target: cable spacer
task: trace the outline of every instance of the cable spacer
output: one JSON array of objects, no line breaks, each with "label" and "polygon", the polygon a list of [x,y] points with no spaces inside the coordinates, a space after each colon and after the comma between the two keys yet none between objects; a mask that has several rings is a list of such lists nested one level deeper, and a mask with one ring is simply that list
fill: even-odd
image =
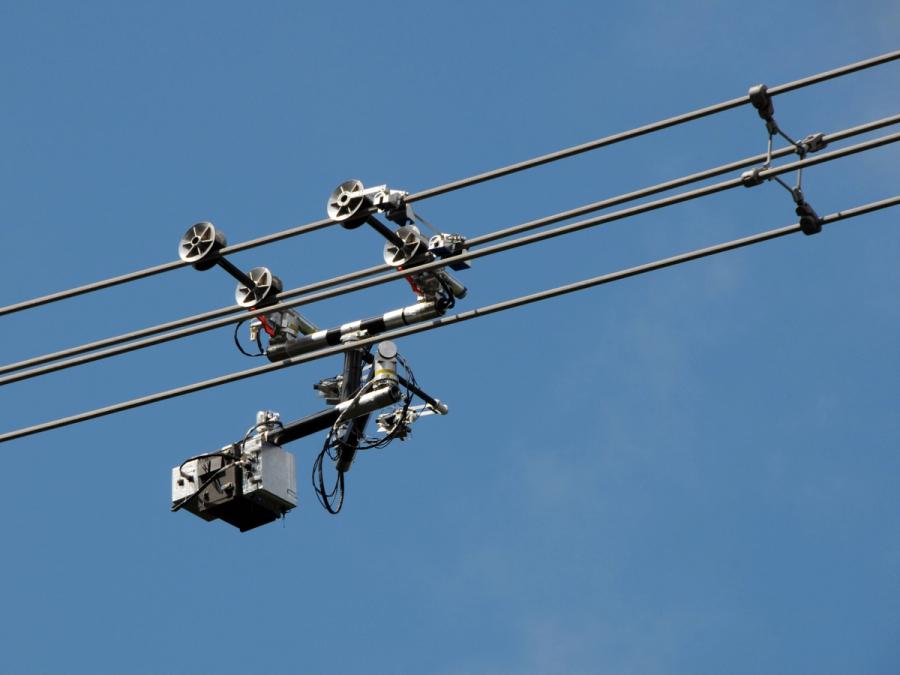
[{"label": "cable spacer", "polygon": [[765,180],[760,177],[761,167],[755,167],[755,168],[745,171],[741,175],[741,181],[744,187],[753,187],[761,184]]}]

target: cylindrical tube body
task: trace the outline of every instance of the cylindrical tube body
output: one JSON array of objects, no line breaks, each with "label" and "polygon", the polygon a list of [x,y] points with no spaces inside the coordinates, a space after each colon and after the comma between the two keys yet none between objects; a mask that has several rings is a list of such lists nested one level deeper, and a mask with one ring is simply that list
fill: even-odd
[{"label": "cylindrical tube body", "polygon": [[378,386],[383,386],[386,384],[398,382],[397,367],[397,349],[395,344],[390,341],[385,341],[377,344],[375,352],[373,367],[373,379],[381,384]]},{"label": "cylindrical tube body", "polygon": [[303,437],[331,428],[341,414],[345,412],[345,419],[353,419],[357,417],[366,415],[397,402],[400,397],[399,389],[386,387],[364,394],[359,400],[352,410],[346,410],[351,406],[349,401],[334,407],[323,410],[301,419],[285,425],[266,434],[266,440],[276,445],[283,445]]},{"label": "cylindrical tube body", "polygon": [[363,331],[370,336],[404,326],[424,321],[439,316],[443,313],[433,302],[424,302],[388,312],[381,316],[348,323],[336,328],[322,330],[274,345],[270,345],[266,352],[268,359],[273,362],[314,351],[326,347],[340,344],[342,336],[355,332]]}]

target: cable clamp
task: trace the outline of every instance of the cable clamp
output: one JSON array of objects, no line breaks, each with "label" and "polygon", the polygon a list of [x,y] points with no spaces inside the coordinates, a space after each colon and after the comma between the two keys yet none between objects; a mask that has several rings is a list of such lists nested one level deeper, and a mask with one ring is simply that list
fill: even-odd
[{"label": "cable clamp", "polygon": [[762,170],[759,166],[746,171],[741,174],[741,181],[744,187],[753,187],[760,184],[765,180],[760,175]]},{"label": "cable clamp", "polygon": [[768,92],[766,84],[759,84],[749,88],[748,95],[751,103],[756,109],[761,119],[768,121],[773,118],[774,112],[774,107],[771,95]]},{"label": "cable clamp", "polygon": [[825,139],[824,134],[820,132],[816,133],[810,134],[800,141],[798,145],[803,148],[803,154],[817,152],[827,147],[828,143]]},{"label": "cable clamp", "polygon": [[767,131],[771,135],[777,134],[779,130],[774,118],[774,106],[771,95],[768,92],[766,85],[760,84],[750,88],[748,94],[751,103],[757,111],[760,118],[766,122]]},{"label": "cable clamp", "polygon": [[349,343],[369,337],[369,331],[365,330],[357,330],[350,332],[346,333],[340,336],[340,341],[343,345]]},{"label": "cable clamp", "polygon": [[412,221],[412,210],[404,203],[408,193],[403,191],[390,189],[386,184],[367,188],[356,178],[341,183],[331,194],[327,204],[327,214],[330,219],[340,223],[347,229],[355,229],[368,221],[377,212],[383,212],[388,218],[402,225]]},{"label": "cable clamp", "polygon": [[414,223],[414,213],[411,206],[404,202],[409,193],[405,191],[389,189],[385,184],[364,191],[373,209],[383,212],[386,217],[400,226]]},{"label": "cable clamp", "polygon": [[448,265],[451,269],[458,271],[471,268],[471,264],[466,261],[454,262],[451,257],[458,255],[467,251],[468,249],[466,238],[462,235],[453,233],[441,233],[433,236],[429,239],[428,246],[428,251],[441,259],[449,258]]},{"label": "cable clamp", "polygon": [[795,213],[799,218],[799,222],[802,232],[808,236],[821,232],[822,226],[822,220],[811,206],[806,201],[799,189],[792,190],[792,192],[796,206]]}]

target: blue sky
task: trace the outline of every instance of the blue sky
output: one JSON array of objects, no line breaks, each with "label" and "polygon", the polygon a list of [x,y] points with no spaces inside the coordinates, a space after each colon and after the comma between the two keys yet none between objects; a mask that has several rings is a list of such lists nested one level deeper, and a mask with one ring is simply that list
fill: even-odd
[{"label": "blue sky", "polygon": [[[284,521],[242,535],[223,524],[169,512],[169,470],[184,457],[238,440],[261,407],[294,419],[320,408],[310,385],[340,368],[334,358],[4,445],[4,554],[0,559],[0,670],[12,673],[192,673],[215,666],[217,672],[390,673],[896,673],[900,661],[898,336],[898,212],[887,211],[829,227],[818,237],[796,236],[398,342],[422,386],[451,405],[448,418],[421,420],[410,441],[362,455],[348,476],[346,508],[334,518],[317,505],[307,476],[321,439],[288,445],[297,457],[301,505]],[[900,10],[890,3],[543,3],[178,3],[41,3],[0,4],[0,81],[3,85],[0,228],[5,304],[174,259],[179,236],[195,220],[212,220],[234,243],[321,218],[329,191],[348,178],[414,191],[731,98],[759,82],[775,85],[897,48]],[[750,107],[739,110],[421,203],[416,209],[440,227],[474,236],[763,151],[764,127]],[[773,184],[727,193],[479,261],[463,276],[471,291],[461,310],[793,222],[791,200]],[[235,352],[228,329],[0,389],[3,431],[256,365]],[[184,270],[4,318],[2,347],[7,362],[232,303],[233,283],[223,273]],[[894,64],[776,98],[776,118],[791,135],[835,131],[899,112],[900,65]],[[268,265],[292,287],[381,262],[381,243],[373,231],[330,229],[233,256],[239,266]],[[810,203],[823,214],[898,193],[898,149],[890,147],[807,171],[803,180]],[[413,300],[400,282],[308,307],[303,313],[325,327],[380,313]]]}]

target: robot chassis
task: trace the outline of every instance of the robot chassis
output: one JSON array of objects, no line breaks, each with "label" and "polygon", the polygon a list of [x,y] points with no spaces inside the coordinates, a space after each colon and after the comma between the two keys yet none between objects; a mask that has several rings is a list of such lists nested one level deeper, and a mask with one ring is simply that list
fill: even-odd
[{"label": "robot chassis", "polygon": [[[278,413],[265,410],[257,412],[256,422],[240,440],[213,452],[190,457],[172,469],[172,511],[185,509],[207,521],[222,519],[243,532],[278,519],[298,505],[294,456],[281,447],[288,443],[328,429],[324,447],[314,465],[313,482],[322,505],[331,513],[337,513],[343,501],[344,476],[361,448],[383,446],[395,439],[405,440],[418,417],[448,413],[448,406],[421,390],[393,342],[383,340],[374,347],[353,347],[344,352],[342,373],[313,385],[329,407],[295,421],[283,424]],[[250,338],[272,362],[371,336],[443,315],[468,290],[443,266],[406,276],[417,302],[373,317],[322,330],[292,308],[266,311],[266,307],[276,305],[284,284],[267,267],[256,267],[245,273],[225,258],[226,236],[207,221],[191,226],[179,241],[179,258],[201,272],[218,265],[238,281],[234,300],[254,316],[249,326]],[[327,203],[328,217],[350,231],[367,223],[386,239],[383,254],[386,263],[400,270],[443,259],[455,271],[469,268],[469,264],[453,262],[452,257],[466,250],[466,239],[459,234],[440,233],[426,239],[414,223],[421,219],[404,200],[408,193],[390,189],[385,185],[367,188],[359,180],[349,180],[336,187]],[[335,487],[329,492],[324,487],[322,467],[325,457],[332,459],[336,473]],[[375,420],[382,437],[373,441],[364,433],[371,417],[380,411]],[[379,214],[398,227],[394,230],[377,218]],[[407,378],[398,373],[398,362],[407,372]],[[424,403],[411,406],[413,395]],[[268,345],[263,350],[262,337],[267,336]]]}]

